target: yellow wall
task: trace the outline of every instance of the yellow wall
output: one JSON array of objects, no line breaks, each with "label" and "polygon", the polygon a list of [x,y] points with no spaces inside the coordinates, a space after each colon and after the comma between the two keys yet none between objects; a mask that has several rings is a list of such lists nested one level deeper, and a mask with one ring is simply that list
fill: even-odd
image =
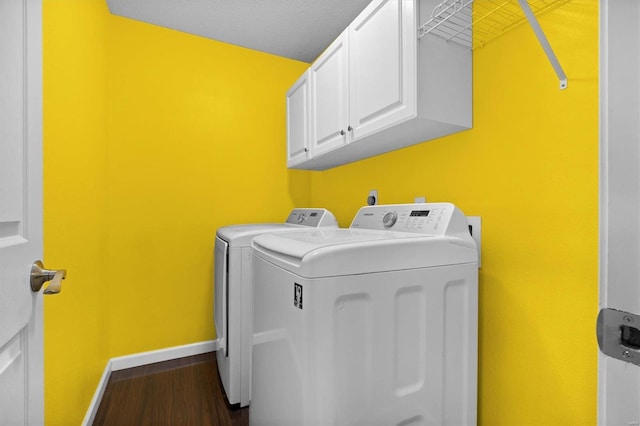
[{"label": "yellow wall", "polygon": [[45,298],[45,416],[48,425],[79,425],[109,357],[107,342],[109,317],[106,302],[110,284],[106,277],[107,205],[107,154],[106,6],[98,1],[43,0],[43,38],[44,162],[44,262],[49,268],[66,268],[69,272],[59,295]]},{"label": "yellow wall", "polygon": [[116,279],[111,280],[110,303],[110,353],[114,356],[214,339],[213,322],[212,251],[217,227],[234,223],[284,220],[292,206],[307,204],[309,199],[309,173],[286,171],[284,92],[305,69],[305,64],[113,16],[110,20],[109,95],[109,266]]},{"label": "yellow wall", "polygon": [[556,78],[528,26],[522,26],[474,53],[474,130],[324,172],[286,171],[283,94],[307,65],[109,15],[104,0],[44,0],[45,264],[69,269],[63,293],[45,302],[46,418],[48,425],[78,424],[84,415],[108,358],[212,339],[212,252],[214,229],[230,223],[282,220],[292,206],[315,205],[331,209],[344,227],[365,200],[369,189],[379,189],[381,203],[409,202],[422,194],[432,201],[453,201],[469,214],[483,217],[483,267],[480,273],[480,353],[479,414],[481,425],[595,424],[597,350],[593,333],[597,302],[597,1],[574,0],[540,20],[569,77],[569,90],[559,92]]},{"label": "yellow wall", "polygon": [[380,203],[409,203],[417,196],[426,196],[429,201],[453,201],[467,214],[483,217],[482,268],[480,272],[480,301],[479,418],[482,425],[565,425],[596,424],[596,346],[594,330],[597,302],[598,180],[597,1],[575,0],[539,19],[569,78],[569,89],[558,91],[558,81],[528,25],[524,25],[474,52],[474,126],[473,130],[312,175],[312,204],[324,206],[336,213],[342,226],[348,226],[355,211],[364,204],[369,190],[378,188]]},{"label": "yellow wall", "polygon": [[286,170],[284,92],[304,70],[306,64],[197,37],[110,15],[103,0],[44,0],[45,264],[69,269],[62,293],[45,301],[45,363],[46,421],[49,425],[80,424],[108,360],[113,357],[214,339],[213,316],[212,259],[215,230],[222,225],[241,222],[282,221],[292,207],[309,204],[309,173]]}]

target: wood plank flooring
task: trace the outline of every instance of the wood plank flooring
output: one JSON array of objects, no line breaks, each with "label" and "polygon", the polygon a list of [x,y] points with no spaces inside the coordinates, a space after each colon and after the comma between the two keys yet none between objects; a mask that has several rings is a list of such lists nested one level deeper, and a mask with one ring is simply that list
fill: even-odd
[{"label": "wood plank flooring", "polygon": [[148,425],[177,425],[248,426],[248,407],[243,409],[233,409],[229,407],[218,375],[215,352],[124,370],[112,372],[94,422],[93,426]]}]

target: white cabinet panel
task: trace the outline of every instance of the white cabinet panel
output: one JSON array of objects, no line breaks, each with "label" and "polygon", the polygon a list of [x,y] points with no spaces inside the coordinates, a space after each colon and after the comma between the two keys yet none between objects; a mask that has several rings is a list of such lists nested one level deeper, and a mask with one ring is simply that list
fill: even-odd
[{"label": "white cabinet panel", "polygon": [[287,163],[289,168],[304,161],[309,158],[310,118],[310,103],[309,94],[310,90],[309,77],[309,73],[305,72],[291,88],[287,93]]},{"label": "white cabinet panel", "polygon": [[415,63],[415,55],[405,53],[415,51],[416,36],[413,2],[388,0],[381,2],[377,2],[374,7],[366,9],[352,24],[349,28],[350,56],[350,124],[353,129],[352,139],[357,140],[376,131],[415,115],[416,110],[415,97],[416,92]]},{"label": "white cabinet panel", "polygon": [[311,76],[312,124],[311,153],[313,158],[347,143],[348,114],[348,84],[349,80],[348,69],[348,34],[344,31],[323,53],[312,65],[310,69]]}]

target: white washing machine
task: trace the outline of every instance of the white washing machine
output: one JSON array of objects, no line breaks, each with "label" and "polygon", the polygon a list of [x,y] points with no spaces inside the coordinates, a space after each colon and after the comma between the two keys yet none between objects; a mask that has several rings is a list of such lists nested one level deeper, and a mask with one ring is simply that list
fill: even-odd
[{"label": "white washing machine", "polygon": [[364,207],[357,213],[349,229],[314,229],[262,235],[253,239],[254,281],[254,317],[252,380],[252,399],[249,419],[251,425],[305,426],[324,425],[457,425],[475,425],[477,416],[477,350],[478,258],[476,245],[470,234],[465,216],[455,205],[445,203],[383,205]]},{"label": "white washing machine", "polygon": [[298,208],[291,211],[285,223],[250,224],[225,226],[217,230],[215,246],[215,308],[214,319],[217,336],[220,345],[216,355],[219,373],[229,403],[233,405],[247,406],[250,401],[252,314],[252,302],[251,241],[255,236],[265,233],[312,227],[338,228],[334,214],[325,209]]}]

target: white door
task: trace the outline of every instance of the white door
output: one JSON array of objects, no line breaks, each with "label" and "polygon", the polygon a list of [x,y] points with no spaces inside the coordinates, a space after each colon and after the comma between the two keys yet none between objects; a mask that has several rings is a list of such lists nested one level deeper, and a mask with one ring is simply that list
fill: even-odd
[{"label": "white door", "polygon": [[599,365],[598,384],[598,425],[640,425],[640,419],[640,41],[640,2],[636,0],[601,0],[600,19],[601,38],[600,43],[600,161],[600,312],[598,320]]},{"label": "white door", "polygon": [[349,139],[349,97],[348,86],[349,82],[348,67],[348,34],[345,30],[316,60],[310,67],[312,128],[311,149],[311,157],[314,158],[347,143]]},{"label": "white door", "polygon": [[42,337],[42,296],[31,291],[29,281],[31,263],[42,256],[42,163],[41,146],[42,136],[41,7],[40,0],[0,0],[0,425],[43,425],[43,360]]},{"label": "white door", "polygon": [[416,56],[417,42],[416,6],[414,1],[384,0],[375,0],[357,17],[349,27],[350,126],[352,127],[352,141],[356,140],[414,116],[416,112],[417,76]]}]

